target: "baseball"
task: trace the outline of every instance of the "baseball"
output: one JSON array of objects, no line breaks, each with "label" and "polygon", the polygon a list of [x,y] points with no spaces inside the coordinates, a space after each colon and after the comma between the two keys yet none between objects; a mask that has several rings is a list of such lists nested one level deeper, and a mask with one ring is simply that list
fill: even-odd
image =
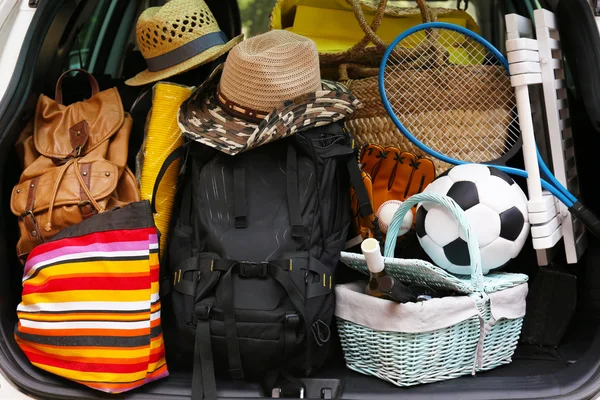
[{"label": "baseball", "polygon": [[[397,211],[402,204],[402,201],[395,200],[391,200],[382,204],[379,208],[376,215],[377,215],[379,222],[379,226],[382,233],[386,234],[390,223],[391,223],[394,216]],[[401,227],[398,233],[398,236],[401,236],[408,232],[411,228],[413,223],[413,212],[408,212],[405,216],[401,225]]]}]

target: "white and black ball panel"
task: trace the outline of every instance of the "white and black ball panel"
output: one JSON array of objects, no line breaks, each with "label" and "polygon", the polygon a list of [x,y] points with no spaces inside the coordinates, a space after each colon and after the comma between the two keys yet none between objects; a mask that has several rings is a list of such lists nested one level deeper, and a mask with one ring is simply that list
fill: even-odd
[{"label": "white and black ball panel", "polygon": [[515,247],[515,253],[512,258],[515,258],[520,252],[520,251],[524,246],[526,242],[529,237],[530,229],[530,223],[526,222],[523,229],[518,238],[514,241]]},{"label": "white and black ball panel", "polygon": [[425,231],[431,240],[437,245],[443,247],[449,243],[459,238],[459,223],[449,210],[444,207],[436,206],[427,212],[424,225]]},{"label": "white and black ball panel", "polygon": [[[448,175],[445,176],[441,176],[437,178],[427,186],[424,192],[428,192],[435,193],[443,195],[446,195],[451,186],[455,183]],[[423,206],[428,212],[433,205],[430,203],[423,203]]]},{"label": "white and black ball panel", "polygon": [[[491,243],[499,237],[502,228],[501,223],[501,219],[498,213],[493,210],[486,205],[482,204],[479,204],[466,211],[470,224],[477,236],[479,246],[482,247],[486,246]],[[467,240],[461,228],[459,231],[459,237],[464,240]]]},{"label": "white and black ball panel", "polygon": [[424,206],[419,205],[417,209],[416,216],[415,229],[416,233],[419,238],[423,237],[427,235],[427,233],[425,229],[425,220],[428,213]]},{"label": "white and black ball panel", "polygon": [[510,241],[515,241],[519,237],[525,226],[525,220],[523,215],[521,211],[516,207],[511,207],[511,208],[499,214],[500,219],[501,223],[501,228],[500,232],[499,237],[506,239]]},{"label": "white and black ball panel", "polygon": [[471,275],[471,270],[470,265],[466,266],[459,266],[449,263],[447,267],[442,267],[442,268],[455,275],[460,275],[467,276]]},{"label": "white and black ball panel", "polygon": [[470,257],[467,242],[460,238],[458,238],[443,247],[444,253],[446,257],[450,263],[456,266],[470,266]]},{"label": "white and black ball panel", "polygon": [[481,203],[486,205],[496,212],[500,213],[514,206],[515,201],[514,190],[507,182],[495,176],[491,176],[487,179],[476,182],[479,198]]},{"label": "white and black ball panel", "polygon": [[519,253],[514,242],[501,238],[499,238],[487,246],[480,249],[480,252],[482,260],[482,265],[483,273],[486,274],[491,270],[502,267]]},{"label": "white and black ball panel", "polygon": [[422,238],[418,238],[421,246],[427,254],[431,259],[433,263],[443,269],[450,270],[453,266],[448,260],[444,252],[443,247],[439,246],[432,241],[429,236],[425,236]]},{"label": "white and black ball panel", "polygon": [[528,222],[528,198],[519,185],[515,184],[515,185],[511,186],[513,201],[513,206],[517,207],[522,213],[524,217],[526,222]]},{"label": "white and black ball panel", "polygon": [[491,175],[499,178],[503,180],[510,185],[513,185],[517,183],[510,177],[510,176],[499,169],[497,168],[492,167],[488,167]]},{"label": "white and black ball panel", "polygon": [[465,211],[466,211],[480,203],[477,186],[475,182],[467,181],[459,181],[452,184],[448,191],[446,195],[450,197]]},{"label": "white and black ball panel", "polygon": [[[482,256],[482,268],[485,273],[503,266],[512,259],[516,258],[526,242],[529,235],[529,228],[527,209],[527,198],[517,183],[509,176],[497,169],[477,164],[463,164],[455,167],[429,185],[425,191],[446,195],[452,198],[464,209],[477,236]],[[468,249],[462,233],[454,216],[442,206],[427,203],[417,211],[417,232],[420,243],[435,264],[455,274],[468,275],[470,271]]]},{"label": "white and black ball panel", "polygon": [[[448,175],[452,180],[454,182],[464,181],[473,182],[477,182],[482,179],[485,179],[491,175],[490,170],[487,166],[479,164],[463,164],[465,165],[460,165],[451,169]],[[465,166],[469,166],[466,169]]]}]

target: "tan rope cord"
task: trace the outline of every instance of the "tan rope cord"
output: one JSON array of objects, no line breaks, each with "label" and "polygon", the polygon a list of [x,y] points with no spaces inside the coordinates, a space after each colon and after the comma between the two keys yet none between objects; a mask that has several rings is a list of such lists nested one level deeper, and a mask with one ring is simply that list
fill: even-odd
[{"label": "tan rope cord", "polygon": [[93,197],[81,175],[78,164],[77,158],[73,158],[65,163],[59,170],[57,179],[55,180],[51,195],[49,206],[47,223],[46,223],[44,228],[46,232],[50,232],[52,229],[52,217],[53,213],[54,205],[59,188],[61,183],[68,168],[72,165],[74,166],[75,174],[81,186],[88,197],[91,203],[98,212],[102,212],[102,209]]},{"label": "tan rope cord", "polygon": [[92,205],[96,210],[99,213],[104,211],[101,206],[97,203],[88,187],[85,183],[80,171],[79,166],[77,159],[75,159],[74,164],[75,174],[82,188],[87,196],[89,200]]},{"label": "tan rope cord", "polygon": [[[379,51],[384,52],[388,46],[376,33],[383,19],[386,10],[387,0],[381,0],[379,4],[371,25],[369,25],[367,21],[361,6],[361,0],[349,0],[356,18],[365,35],[361,41],[347,51],[351,55],[365,49],[369,42],[373,43],[377,47]],[[416,0],[417,6],[420,10],[423,22],[431,22],[435,17],[432,12],[427,6],[424,0]],[[398,57],[406,56],[401,49],[395,49],[394,54]]]}]

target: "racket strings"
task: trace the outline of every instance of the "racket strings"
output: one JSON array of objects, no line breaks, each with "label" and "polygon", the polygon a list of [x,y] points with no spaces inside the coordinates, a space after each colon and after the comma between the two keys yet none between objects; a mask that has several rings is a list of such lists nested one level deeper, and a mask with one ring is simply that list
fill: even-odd
[{"label": "racket strings", "polygon": [[444,29],[415,32],[400,42],[397,46],[406,50],[392,52],[385,67],[384,84],[387,98],[392,109],[400,121],[415,138],[433,150],[453,158],[471,162],[486,162],[495,160],[509,152],[518,141],[520,135],[516,111],[516,103],[508,74],[500,62],[479,43],[462,34]]}]

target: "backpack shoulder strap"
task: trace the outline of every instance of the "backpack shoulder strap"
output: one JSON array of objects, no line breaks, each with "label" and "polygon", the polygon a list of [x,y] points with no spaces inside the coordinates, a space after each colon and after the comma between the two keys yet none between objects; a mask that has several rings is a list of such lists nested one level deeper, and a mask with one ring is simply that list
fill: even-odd
[{"label": "backpack shoulder strap", "polygon": [[[185,171],[188,153],[195,155],[201,156],[201,164],[205,163],[215,154],[208,149],[206,151],[202,148],[197,151],[194,149],[192,143],[188,141],[181,146],[172,151],[163,163],[157,175],[153,190],[151,203],[152,211],[155,215],[156,211],[156,199],[159,187],[162,180],[169,167],[177,160],[183,157],[182,169],[180,175],[182,175]],[[180,197],[180,204],[177,219],[185,217],[188,222],[191,218],[192,210],[192,186],[182,183],[181,179],[178,184],[177,191],[183,190]],[[161,274],[160,296],[165,298],[171,291],[173,286],[170,277],[167,273],[166,268],[160,268]],[[174,218],[171,224],[170,229],[173,229]]]}]

